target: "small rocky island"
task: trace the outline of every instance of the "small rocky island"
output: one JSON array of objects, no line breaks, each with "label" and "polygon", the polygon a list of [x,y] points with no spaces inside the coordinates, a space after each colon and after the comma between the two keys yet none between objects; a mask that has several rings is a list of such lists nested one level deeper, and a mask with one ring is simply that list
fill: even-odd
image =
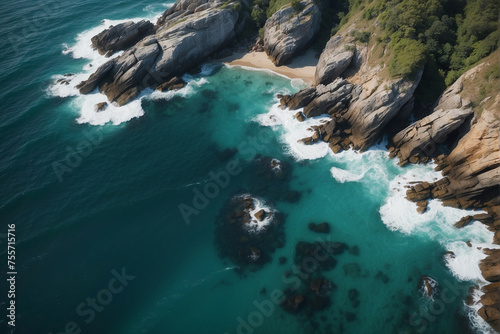
[{"label": "small rocky island", "polygon": [[[412,185],[407,192],[408,200],[415,202],[420,213],[425,212],[428,199],[439,199],[445,206],[486,211],[472,216],[464,225],[475,219],[482,222],[495,234],[494,243],[500,244],[500,159],[499,140],[500,118],[500,97],[497,91],[482,91],[477,88],[484,80],[498,88],[498,50],[479,59],[450,84],[448,88],[438,91],[439,96],[424,103],[423,92],[432,81],[420,53],[411,60],[400,57],[416,49],[417,41],[407,37],[388,43],[396,35],[386,35],[391,28],[379,22],[374,10],[365,15],[350,15],[338,25],[320,53],[313,84],[295,94],[278,96],[282,107],[295,114],[298,122],[320,115],[329,115],[329,121],[315,128],[311,137],[300,139],[303,144],[312,145],[320,141],[327,142],[334,154],[347,149],[366,150],[386,136],[389,140],[388,148],[391,157],[398,160],[400,165],[435,162],[443,177],[434,183],[423,182]],[[252,9],[246,1],[194,0],[180,0],[163,14],[155,24],[145,21],[124,23],[107,29],[92,39],[93,46],[103,55],[111,56],[118,51],[124,52],[102,65],[85,81],[77,85],[82,94],[89,94],[97,89],[108,97],[109,103],[124,105],[134,99],[145,89],[167,89],[180,83],[179,77],[221,51],[235,45],[237,38],[253,24],[250,12],[265,10],[257,5]],[[222,253],[237,265],[255,267],[271,260],[270,255],[283,241],[282,218],[270,209],[256,210],[255,196],[238,194],[230,200],[221,215],[217,231],[233,238],[229,241],[218,237],[216,241]],[[322,33],[322,8],[313,0],[304,0],[279,7],[261,22],[261,36],[256,39],[256,49],[263,49],[276,66],[286,65],[307,49]],[[486,258],[479,265],[487,284],[483,286],[479,313],[495,330],[500,330],[500,263],[500,249],[483,249]],[[297,312],[303,308],[307,314],[327,305],[326,292],[334,289],[334,284],[318,274],[297,291],[288,291],[282,308],[289,312]],[[423,277],[420,286],[430,299],[438,286],[430,277]],[[298,244],[295,261],[309,248],[309,244]],[[310,225],[310,229],[328,234],[328,225]],[[274,175],[272,160],[266,158],[265,174]]]}]

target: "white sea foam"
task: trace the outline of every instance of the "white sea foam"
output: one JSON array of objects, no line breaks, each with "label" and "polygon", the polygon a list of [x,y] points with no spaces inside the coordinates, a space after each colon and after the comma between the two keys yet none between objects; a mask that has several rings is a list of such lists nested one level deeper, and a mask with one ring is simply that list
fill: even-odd
[{"label": "white sea foam", "polygon": [[[49,95],[66,98],[67,97],[77,97],[72,101],[72,105],[79,110],[79,116],[76,121],[79,123],[88,123],[94,125],[101,125],[109,123],[116,125],[134,118],[142,116],[145,113],[141,106],[141,99],[145,97],[152,90],[146,90],[136,99],[126,105],[121,107],[117,105],[109,103],[106,109],[99,112],[95,110],[95,104],[108,101],[106,96],[96,91],[87,95],[82,95],[76,87],[81,82],[85,80],[100,66],[112,58],[119,56],[123,52],[117,52],[110,58],[105,57],[92,48],[91,43],[91,38],[112,25],[116,25],[124,22],[131,21],[137,22],[144,19],[154,22],[158,18],[162,11],[171,6],[171,4],[163,4],[160,12],[154,12],[145,17],[120,20],[103,20],[100,25],[78,34],[73,45],[63,45],[63,54],[67,54],[76,59],[86,59],[90,61],[82,68],[82,72],[67,76],[57,75],[53,77],[55,83],[49,87],[47,92]],[[147,7],[143,10],[150,12],[154,7]],[[179,93],[184,94],[189,88]],[[57,82],[60,79],[64,80],[64,82]]]},{"label": "white sea foam", "polygon": [[492,334],[499,333],[494,331],[490,325],[480,316],[479,317],[478,310],[483,306],[480,302],[480,298],[484,293],[479,289],[474,289],[472,294],[472,298],[473,304],[471,305],[467,305],[468,315],[471,322],[472,327],[476,329],[477,333],[488,334]]},{"label": "white sea foam", "polygon": [[311,145],[306,145],[296,141],[302,138],[311,136],[314,132],[309,127],[319,125],[328,120],[329,116],[321,116],[306,119],[304,122],[299,122],[292,116],[297,112],[302,110],[293,111],[281,109],[279,103],[275,103],[271,108],[269,112],[265,114],[258,115],[257,120],[261,125],[274,127],[277,130],[281,130],[282,132],[281,140],[286,144],[288,152],[298,160],[310,159],[308,160],[317,159],[326,156],[329,149],[328,144],[322,141]]},{"label": "white sea foam", "polygon": [[[277,210],[273,210],[270,206],[266,204],[264,200],[250,195],[251,194],[244,194],[237,197],[244,198],[249,198],[253,199],[254,209],[248,211],[251,217],[251,221],[245,225],[246,230],[250,233],[259,233],[265,230],[268,225],[271,224],[274,219],[275,214]],[[265,218],[260,222],[254,215],[261,210],[265,210],[266,214]]]},{"label": "white sea foam", "polygon": [[[440,173],[431,170],[431,166],[412,166],[408,172],[397,176],[389,184],[389,196],[385,204],[381,207],[380,212],[383,222],[389,229],[407,234],[419,235],[432,238],[440,243],[448,251],[454,254],[445,257],[445,263],[456,278],[462,281],[472,281],[480,287],[487,283],[482,276],[478,263],[487,256],[483,252],[483,248],[500,248],[500,246],[493,244],[493,233],[482,223],[475,221],[460,229],[453,227],[455,222],[468,215],[479,213],[477,210],[473,212],[444,206],[437,200],[431,200],[426,212],[420,215],[416,213],[416,205],[405,198],[406,191],[409,183],[413,181],[424,181],[433,182],[442,177]],[[472,324],[480,333],[493,333],[490,326],[476,313],[481,304],[467,306],[469,310],[469,317]],[[471,246],[466,245],[467,240]]]},{"label": "white sea foam", "polygon": [[365,176],[366,170],[364,170],[360,173],[358,174],[339,168],[335,167],[331,167],[330,171],[333,177],[336,181],[340,183],[351,182],[355,182],[359,181]]}]

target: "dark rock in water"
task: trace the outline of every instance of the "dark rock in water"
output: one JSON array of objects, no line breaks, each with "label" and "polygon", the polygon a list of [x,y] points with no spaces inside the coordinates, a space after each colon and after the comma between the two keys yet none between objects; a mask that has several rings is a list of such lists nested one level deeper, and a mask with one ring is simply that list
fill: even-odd
[{"label": "dark rock in water", "polygon": [[446,257],[455,258],[455,253],[451,251],[446,251],[448,252],[444,252],[443,255],[446,259]]},{"label": "dark rock in water", "polygon": [[466,299],[466,305],[471,306],[474,304],[474,296],[475,292],[480,288],[477,286],[470,286],[468,290],[468,293]]},{"label": "dark rock in water", "polygon": [[356,320],[356,315],[354,313],[350,312],[346,312],[345,315],[346,319],[348,322],[352,322],[352,321]]},{"label": "dark rock in water", "polygon": [[294,116],[294,118],[298,120],[300,122],[301,122],[305,121],[305,117],[303,113],[301,112],[297,112]]},{"label": "dark rock in water", "polygon": [[282,256],[283,257],[279,257],[279,264],[282,265],[286,263],[287,262],[287,258]]},{"label": "dark rock in water", "polygon": [[375,278],[380,280],[385,284],[389,282],[389,279],[387,275],[381,271],[378,271],[376,275],[375,274]]},{"label": "dark rock in water", "polygon": [[281,305],[284,310],[290,313],[295,313],[299,311],[305,300],[304,296],[300,294],[292,294],[294,295],[286,296],[286,297]]},{"label": "dark rock in water", "polygon": [[253,215],[260,221],[263,221],[265,218],[267,214],[266,213],[264,209],[262,209],[258,211]]},{"label": "dark rock in water", "polygon": [[345,243],[339,242],[325,242],[324,244],[327,248],[329,253],[333,254],[334,255],[341,255],[348,247]]},{"label": "dark rock in water", "polygon": [[318,224],[312,222],[308,224],[308,229],[314,232],[319,233],[329,233],[330,231],[330,227],[328,223],[326,222],[325,222]]},{"label": "dark rock in water", "polygon": [[284,193],[284,200],[287,202],[291,203],[295,203],[299,201],[301,197],[301,193],[298,191],[293,190],[289,190]]},{"label": "dark rock in water", "polygon": [[469,215],[469,216],[464,217],[459,220],[459,221],[454,224],[454,227],[458,228],[462,228],[468,225],[473,219],[473,217]]},{"label": "dark rock in water", "polygon": [[356,245],[349,247],[349,250],[348,250],[350,254],[357,256],[359,255],[359,247]]},{"label": "dark rock in water", "polygon": [[432,297],[436,294],[438,286],[438,282],[429,276],[424,275],[420,277],[418,289],[419,288],[427,298],[431,298]]},{"label": "dark rock in water", "polygon": [[351,304],[353,308],[357,308],[358,307],[360,303],[359,298],[359,291],[356,289],[350,289],[348,292],[348,296]]},{"label": "dark rock in water", "polygon": [[94,110],[97,112],[100,112],[106,110],[108,106],[108,103],[106,102],[100,102],[102,103],[98,103],[94,106]]},{"label": "dark rock in water", "polygon": [[209,89],[205,89],[201,91],[201,95],[205,98],[210,100],[214,100],[217,99],[218,93],[217,91]]},{"label": "dark rock in water", "polygon": [[422,214],[426,212],[428,207],[428,201],[426,200],[422,200],[424,201],[419,201],[415,204],[417,204],[417,212],[420,214]]},{"label": "dark rock in water", "polygon": [[316,89],[312,87],[307,88],[303,89],[296,93],[292,95],[280,95],[276,96],[280,99],[280,103],[282,108],[287,107],[291,110],[294,110],[305,107],[316,95]]},{"label": "dark rock in water", "polygon": [[333,253],[331,249],[332,248],[328,248],[329,244],[328,242],[317,242],[313,243],[303,242],[298,242],[295,249],[296,250],[294,259],[294,263],[308,272],[319,271],[327,271],[333,269],[336,265],[337,261],[331,256]]},{"label": "dark rock in water", "polygon": [[322,277],[312,278],[310,285],[310,290],[314,292],[315,294],[320,295],[325,295],[331,290],[333,286],[331,282],[325,278]]},{"label": "dark rock in water", "polygon": [[469,240],[467,241],[466,242],[466,243],[468,247],[472,247],[471,241]]},{"label": "dark rock in water", "polygon": [[483,278],[490,282],[495,282],[500,281],[500,249],[490,249],[486,248],[484,251],[487,257],[481,260],[479,265]]},{"label": "dark rock in water", "polygon": [[220,152],[219,151],[218,157],[221,162],[227,161],[235,156],[238,151],[238,149],[236,148],[228,148],[224,150]]},{"label": "dark rock in water", "polygon": [[342,268],[343,268],[345,275],[352,278],[359,278],[361,275],[361,268],[359,264],[357,263],[346,263],[348,264],[344,264]]},{"label": "dark rock in water", "polygon": [[481,317],[486,321],[496,330],[500,330],[500,281],[483,286],[481,289],[484,293],[481,297],[481,304],[483,305],[478,312]]},{"label": "dark rock in water", "polygon": [[251,172],[247,174],[249,178],[247,182],[251,193],[261,194],[273,201],[286,201],[290,203],[294,203],[299,201],[301,197],[301,193],[297,191],[290,189],[289,186],[292,176],[293,166],[287,161],[283,161],[270,157],[257,155],[251,163]]},{"label": "dark rock in water", "polygon": [[186,83],[181,77],[174,77],[169,80],[161,84],[156,89],[162,92],[163,92],[171,90],[177,90],[182,88],[185,87]]},{"label": "dark rock in water", "polygon": [[153,33],[154,29],[154,25],[148,21],[143,20],[136,23],[130,21],[113,26],[112,26],[91,38],[93,48],[98,50],[101,55],[105,55],[107,57],[118,51],[127,49],[135,44],[144,37]]},{"label": "dark rock in water", "polygon": [[65,85],[69,85],[70,82],[66,79],[65,78],[61,78],[57,80],[56,79],[56,83]]},{"label": "dark rock in water", "polygon": [[258,269],[271,260],[271,255],[279,245],[284,243],[283,216],[277,212],[269,212],[270,220],[266,225],[260,227],[255,224],[256,220],[250,213],[255,207],[254,199],[250,196],[243,196],[239,195],[231,198],[222,209],[216,221],[215,242],[219,255],[224,258],[229,258],[232,262],[240,267],[243,274],[246,269],[254,270]]}]

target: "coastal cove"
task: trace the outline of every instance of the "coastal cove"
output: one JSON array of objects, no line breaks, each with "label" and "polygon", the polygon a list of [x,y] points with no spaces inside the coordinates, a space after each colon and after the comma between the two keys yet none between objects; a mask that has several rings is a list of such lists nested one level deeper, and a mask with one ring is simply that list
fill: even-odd
[{"label": "coastal cove", "polygon": [[[90,0],[77,4],[53,2],[51,12],[27,35],[31,43],[4,50],[1,98],[6,108],[0,119],[1,180],[5,190],[0,193],[0,218],[17,226],[16,328],[0,320],[1,333],[155,333],[492,333],[495,322],[496,252],[500,251],[496,189],[489,186],[499,177],[495,142],[498,131],[498,95],[476,104],[468,91],[498,58],[498,51],[470,69],[445,90],[424,116],[412,109],[422,70],[414,79],[387,77],[385,65],[372,66],[373,44],[362,44],[342,28],[320,52],[300,36],[293,36],[293,46],[306,52],[290,52],[288,37],[301,31],[302,25],[312,32],[321,29],[314,2],[305,0],[293,16],[284,10],[268,19],[261,44],[236,38],[242,15],[235,2],[204,1],[193,7],[190,0],[162,3],[144,3],[125,0],[113,5]],[[169,55],[172,38],[179,50],[192,44],[194,40],[192,66],[177,62],[176,51]],[[113,38],[112,27],[126,27],[141,27],[126,38]],[[293,29],[286,28],[294,16],[299,18]],[[19,10],[13,2],[8,9],[15,12]],[[2,31],[12,37],[13,29]]]}]

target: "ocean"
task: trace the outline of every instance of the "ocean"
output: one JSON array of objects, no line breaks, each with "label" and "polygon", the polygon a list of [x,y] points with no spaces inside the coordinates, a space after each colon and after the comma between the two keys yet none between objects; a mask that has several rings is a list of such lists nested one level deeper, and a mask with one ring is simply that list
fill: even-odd
[{"label": "ocean", "polygon": [[[398,168],[396,160],[389,160],[384,141],[364,153],[348,151],[333,155],[325,142],[307,146],[296,141],[311,134],[308,128],[326,120],[320,116],[299,124],[291,111],[280,109],[276,94],[289,94],[304,88],[304,82],[264,71],[213,63],[203,64],[200,74],[186,75],[187,87],[175,92],[144,91],[138,99],[123,107],[111,106],[97,113],[93,105],[106,100],[99,92],[82,97],[74,87],[107,59],[90,48],[90,38],[110,25],[130,20],[154,19],[173,3],[134,1],[6,1],[0,8],[2,43],[0,62],[2,112],[0,116],[0,207],[2,268],[7,268],[7,225],[15,224],[16,246],[16,327],[8,326],[7,310],[0,321],[3,333],[440,333],[487,333],[488,326],[465,301],[470,286],[484,284],[477,264],[484,256],[479,249],[490,245],[494,236],[477,221],[458,231],[452,224],[470,212],[445,207],[432,200],[426,213],[419,215],[414,204],[403,198],[408,182],[439,179],[431,164]],[[247,195],[268,212],[274,212],[264,228],[232,229],[230,218],[235,200]],[[308,270],[297,254],[298,245],[343,243],[330,268],[316,258],[309,266],[322,268]],[[282,298],[296,295],[299,290],[307,307],[293,311],[279,305]],[[248,240],[259,245],[254,265],[237,250]],[[320,301],[311,291],[312,278],[328,280]],[[309,223],[328,222],[330,233],[316,233],[307,228]],[[6,311],[8,282],[4,279],[0,285],[1,308]],[[427,276],[434,292],[428,297],[421,281]]]}]

